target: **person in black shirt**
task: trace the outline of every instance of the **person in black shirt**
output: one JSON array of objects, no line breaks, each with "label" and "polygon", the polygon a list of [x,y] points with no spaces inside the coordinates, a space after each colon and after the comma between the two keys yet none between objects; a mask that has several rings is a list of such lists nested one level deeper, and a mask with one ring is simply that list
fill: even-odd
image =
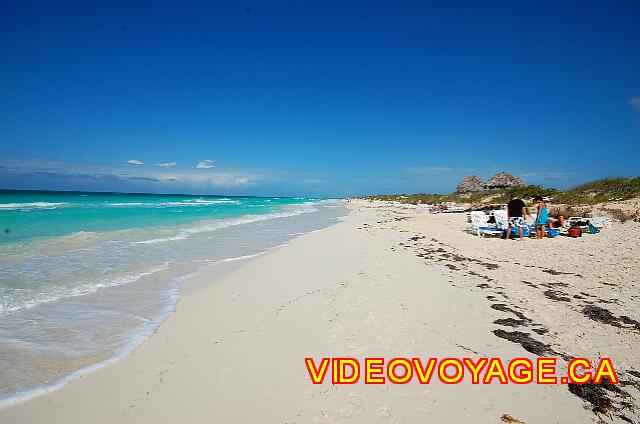
[{"label": "person in black shirt", "polygon": [[527,214],[527,209],[525,203],[515,195],[512,195],[511,201],[507,204],[508,216],[508,227],[506,235],[506,239],[509,240],[511,233],[513,227],[518,230],[520,240],[524,240],[524,226],[527,226],[525,218]]}]

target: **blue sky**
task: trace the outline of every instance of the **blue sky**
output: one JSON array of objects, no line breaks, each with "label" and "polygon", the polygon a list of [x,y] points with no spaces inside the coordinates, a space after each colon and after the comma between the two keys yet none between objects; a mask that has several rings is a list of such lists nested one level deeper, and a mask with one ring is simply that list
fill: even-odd
[{"label": "blue sky", "polygon": [[3,1],[0,29],[0,187],[269,195],[341,196],[359,194],[453,191],[460,178],[471,173],[486,178],[503,169],[534,183],[563,188],[602,176],[640,175],[640,3],[636,1],[594,2],[505,2],[317,1],[87,2],[59,1]]}]

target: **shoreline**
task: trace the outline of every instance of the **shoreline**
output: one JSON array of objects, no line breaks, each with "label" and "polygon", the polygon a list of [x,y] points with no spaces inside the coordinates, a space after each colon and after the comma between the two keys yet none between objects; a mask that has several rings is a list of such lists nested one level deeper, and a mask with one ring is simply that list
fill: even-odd
[{"label": "shoreline", "polygon": [[[356,203],[343,221],[311,234],[295,238],[286,246],[246,262],[218,278],[205,271],[188,280],[177,308],[148,341],[120,360],[72,381],[61,389],[0,409],[0,422],[101,422],[275,422],[414,422],[427,419],[436,422],[497,422],[504,413],[525,422],[588,422],[596,419],[588,403],[568,391],[566,386],[508,385],[386,385],[375,387],[363,384],[340,386],[311,384],[303,361],[305,357],[425,356],[460,357],[477,355],[537,358],[518,343],[499,336],[500,322],[517,310],[535,325],[522,324],[517,331],[546,328],[546,332],[532,336],[557,351],[587,356],[605,347],[626,379],[626,371],[638,368],[633,331],[600,324],[586,318],[580,322],[572,303],[554,301],[519,280],[526,279],[535,285],[566,281],[564,289],[602,290],[592,278],[566,275],[574,258],[545,269],[528,264],[530,253],[544,256],[539,246],[549,247],[553,240],[519,243],[477,238],[464,232],[463,216],[428,216],[424,212],[374,204]],[[573,244],[577,250],[610,244],[617,234],[611,231],[600,238],[586,238]],[[592,273],[608,272],[606,260]],[[635,306],[629,304],[619,311],[610,306],[616,316]],[[588,337],[578,333],[588,325],[593,326]],[[626,345],[613,345],[617,340],[626,340]],[[624,387],[634,397],[634,387]],[[543,269],[559,272],[557,277]],[[515,302],[522,296],[529,302]]]},{"label": "shoreline", "polygon": [[174,279],[175,291],[171,296],[177,298],[176,302],[172,302],[152,320],[146,322],[140,327],[150,327],[149,331],[138,328],[135,335],[122,346],[116,350],[109,356],[94,363],[76,370],[51,383],[44,383],[33,388],[21,391],[16,394],[0,400],[0,411],[21,404],[62,389],[67,385],[98,370],[116,363],[134,352],[154,337],[165,321],[175,314],[181,301],[186,294],[199,289],[198,284],[191,284],[190,280],[198,281],[197,276],[205,272],[210,280],[207,284],[213,284],[247,262],[259,257],[266,255],[291,244],[293,240],[328,228],[340,222],[344,217],[340,217],[338,222],[332,223],[325,227],[308,231],[304,233],[296,233],[290,241],[269,248],[258,253],[217,260],[183,276],[178,277]]}]

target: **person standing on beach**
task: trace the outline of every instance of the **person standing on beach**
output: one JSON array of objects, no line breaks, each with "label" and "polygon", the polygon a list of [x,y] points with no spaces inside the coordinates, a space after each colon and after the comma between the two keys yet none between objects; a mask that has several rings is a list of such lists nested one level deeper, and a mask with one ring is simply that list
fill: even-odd
[{"label": "person standing on beach", "polygon": [[536,234],[536,239],[543,239],[545,232],[545,228],[549,223],[549,219],[548,210],[545,203],[543,198],[541,196],[537,196],[533,199],[537,205],[537,213],[535,222]]},{"label": "person standing on beach", "polygon": [[508,217],[508,226],[506,236],[506,240],[509,240],[511,234],[512,228],[517,228],[519,232],[519,239],[522,240],[524,239],[524,226],[527,225],[524,217],[527,215],[527,211],[525,203],[516,195],[514,194],[511,199],[507,205]]}]

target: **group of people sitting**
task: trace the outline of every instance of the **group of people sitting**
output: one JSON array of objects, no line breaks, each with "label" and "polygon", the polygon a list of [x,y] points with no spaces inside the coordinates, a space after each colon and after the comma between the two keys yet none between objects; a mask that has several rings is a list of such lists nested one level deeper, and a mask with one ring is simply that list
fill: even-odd
[{"label": "group of people sitting", "polygon": [[[506,239],[509,240],[511,235],[512,230],[517,232],[521,241],[524,237],[524,229],[527,225],[525,217],[529,215],[526,205],[523,200],[516,195],[512,195],[511,199],[507,205],[508,221],[508,226],[506,235]],[[534,200],[536,207],[536,215],[534,224],[536,233],[536,239],[541,239],[544,237],[546,228],[559,228],[564,226],[564,218],[561,214],[556,218],[550,217],[545,201],[541,196],[536,196]]]}]

